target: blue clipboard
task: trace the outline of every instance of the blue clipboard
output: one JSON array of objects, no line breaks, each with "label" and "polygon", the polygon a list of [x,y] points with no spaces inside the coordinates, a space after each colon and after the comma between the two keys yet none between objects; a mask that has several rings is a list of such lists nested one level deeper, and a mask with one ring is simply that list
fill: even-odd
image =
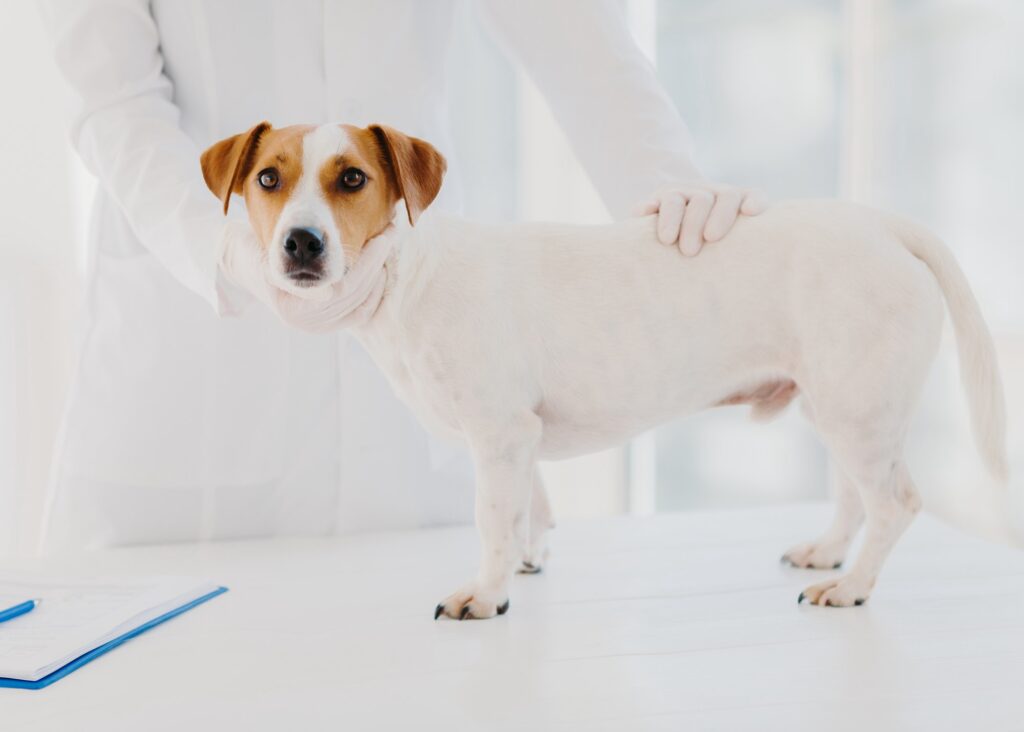
[{"label": "blue clipboard", "polygon": [[220,587],[215,590],[190,602],[153,619],[122,635],[109,641],[86,653],[40,679],[32,681],[0,677],[0,688],[41,689],[46,687],[59,680],[125,642],[227,591],[227,587]]}]

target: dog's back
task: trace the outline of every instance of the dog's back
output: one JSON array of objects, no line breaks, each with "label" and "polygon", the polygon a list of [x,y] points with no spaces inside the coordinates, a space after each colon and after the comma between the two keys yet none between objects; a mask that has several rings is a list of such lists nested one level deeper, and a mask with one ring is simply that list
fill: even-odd
[{"label": "dog's back", "polygon": [[[930,363],[941,329],[941,299],[932,273],[907,250],[883,213],[834,201],[794,201],[776,205],[760,216],[740,219],[729,236],[690,259],[656,241],[653,216],[600,226],[537,224],[495,227],[448,221],[439,222],[438,244],[449,252],[433,275],[428,299],[471,301],[472,317],[494,324],[494,352],[505,370],[518,363],[519,377],[535,380],[546,425],[545,452],[556,455],[584,452],[614,442],[662,421],[791,379],[806,389],[842,389],[842,381],[858,384],[868,363],[879,372],[889,371],[889,361],[907,361],[906,349]],[[876,344],[876,354],[864,354],[860,343]]]}]

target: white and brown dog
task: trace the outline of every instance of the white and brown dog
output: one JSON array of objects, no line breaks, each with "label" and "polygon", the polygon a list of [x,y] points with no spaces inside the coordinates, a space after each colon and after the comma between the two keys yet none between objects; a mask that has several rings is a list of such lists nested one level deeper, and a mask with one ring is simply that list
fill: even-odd
[{"label": "white and brown dog", "polygon": [[[653,216],[591,227],[548,224],[489,226],[421,214],[439,193],[446,162],[430,144],[385,127],[320,126],[273,129],[265,123],[210,147],[201,157],[205,180],[226,207],[231,194],[243,194],[267,281],[280,290],[344,303],[337,322],[352,328],[401,396],[429,428],[459,438],[472,451],[477,473],[476,520],[483,547],[479,575],[437,606],[436,615],[482,619],[506,612],[513,573],[540,568],[551,518],[536,462],[604,449],[671,418],[717,405],[750,403],[756,416],[774,415],[798,395],[837,467],[838,508],[833,524],[816,540],[793,548],[784,558],[798,567],[838,568],[862,522],[867,521],[864,545],[849,573],[808,587],[800,597],[818,605],[852,606],[867,600],[886,557],[921,505],[902,455],[909,418],[941,336],[944,296],[957,336],[963,381],[979,451],[994,476],[1006,477],[1004,406],[993,342],[968,284],[948,249],[927,230],[865,207],[830,201],[781,202],[755,218],[741,218],[726,238],[692,259],[657,243]],[[409,225],[398,217],[404,199]]]}]

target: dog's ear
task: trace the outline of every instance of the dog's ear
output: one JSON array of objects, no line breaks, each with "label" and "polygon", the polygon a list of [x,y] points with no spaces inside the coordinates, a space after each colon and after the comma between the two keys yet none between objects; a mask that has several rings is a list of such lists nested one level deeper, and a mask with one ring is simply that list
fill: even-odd
[{"label": "dog's ear", "polygon": [[367,128],[375,135],[382,150],[384,161],[392,176],[400,197],[404,199],[410,223],[414,226],[419,216],[435,199],[441,187],[447,165],[444,157],[430,144],[420,139],[407,135],[389,127],[375,124]]},{"label": "dog's ear", "polygon": [[255,155],[261,136],[272,128],[268,122],[261,122],[246,132],[232,136],[214,144],[202,153],[200,161],[203,174],[207,186],[223,203],[223,210],[226,215],[232,193],[242,193],[242,183],[253,165]]}]

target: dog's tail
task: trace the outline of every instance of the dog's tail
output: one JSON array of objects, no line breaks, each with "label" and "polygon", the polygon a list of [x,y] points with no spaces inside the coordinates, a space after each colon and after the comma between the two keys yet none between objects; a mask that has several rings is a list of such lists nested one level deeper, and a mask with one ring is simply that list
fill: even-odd
[{"label": "dog's tail", "polygon": [[894,220],[894,227],[908,251],[927,265],[935,277],[945,298],[956,336],[961,381],[967,397],[976,447],[991,475],[1004,485],[1009,479],[1006,449],[1006,416],[1003,389],[993,339],[966,278],[951,252],[939,238],[920,227],[901,220]]}]

